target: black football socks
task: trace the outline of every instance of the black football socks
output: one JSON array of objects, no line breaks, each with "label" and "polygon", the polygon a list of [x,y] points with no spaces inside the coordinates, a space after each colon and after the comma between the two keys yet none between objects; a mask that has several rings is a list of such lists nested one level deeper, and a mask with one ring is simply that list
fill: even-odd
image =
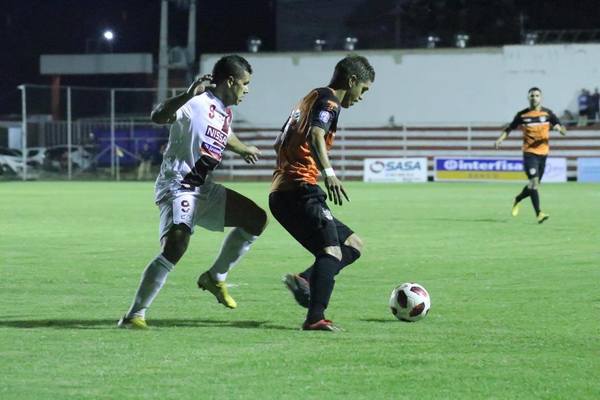
[{"label": "black football socks", "polygon": [[534,189],[530,189],[530,193],[532,204],[535,210],[536,216],[539,215],[540,211],[540,203],[538,190]]},{"label": "black football socks", "polygon": [[518,203],[531,195],[531,189],[528,188],[528,186],[525,186],[521,192],[515,199],[515,203]]},{"label": "black football socks", "polygon": [[310,275],[310,299],[307,317],[307,321],[310,325],[324,318],[324,312],[328,305],[335,283],[334,277],[340,268],[340,261],[335,257],[328,254],[321,254],[317,256]]}]

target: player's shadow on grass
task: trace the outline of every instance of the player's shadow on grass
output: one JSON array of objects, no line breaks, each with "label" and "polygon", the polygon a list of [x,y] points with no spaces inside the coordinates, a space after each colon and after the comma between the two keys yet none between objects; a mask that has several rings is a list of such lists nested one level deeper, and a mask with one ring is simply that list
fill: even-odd
[{"label": "player's shadow on grass", "polygon": [[505,223],[509,222],[509,220],[505,218],[500,219],[496,218],[428,218],[428,220],[436,221],[453,222],[472,222],[495,223]]},{"label": "player's shadow on grass", "polygon": [[386,323],[398,323],[398,320],[393,318],[364,318],[362,319],[359,320],[365,322]]},{"label": "player's shadow on grass", "polygon": [[[182,327],[200,328],[205,327],[225,327],[247,329],[297,330],[297,328],[272,324],[268,321],[242,320],[242,321],[194,319],[153,319],[149,321],[150,328],[155,327],[165,328]],[[0,320],[0,327],[23,329],[37,329],[41,328],[60,329],[109,329],[116,328],[116,320],[112,319],[85,320],[69,319],[45,319],[43,320]]]}]

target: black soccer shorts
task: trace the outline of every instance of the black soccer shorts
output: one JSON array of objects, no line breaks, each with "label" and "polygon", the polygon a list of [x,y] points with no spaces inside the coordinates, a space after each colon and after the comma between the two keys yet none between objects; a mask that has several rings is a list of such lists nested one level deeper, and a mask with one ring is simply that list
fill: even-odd
[{"label": "black soccer shorts", "polygon": [[314,255],[321,253],[323,248],[330,246],[339,246],[344,243],[347,238],[354,233],[351,229],[333,216],[326,203],[327,196],[319,186],[306,184],[295,190],[287,191],[276,191],[271,193],[269,197],[269,206],[272,214],[285,229],[301,244]]},{"label": "black soccer shorts", "polygon": [[523,152],[523,168],[529,180],[535,177],[538,177],[540,181],[541,181],[545,168],[547,156],[545,155],[539,155],[527,152]]}]

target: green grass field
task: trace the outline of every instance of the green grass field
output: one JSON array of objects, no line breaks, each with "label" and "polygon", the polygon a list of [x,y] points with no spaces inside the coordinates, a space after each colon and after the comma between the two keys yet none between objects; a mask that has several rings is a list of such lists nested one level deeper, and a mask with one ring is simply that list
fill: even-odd
[{"label": "green grass field", "polygon": [[[347,330],[339,334],[299,331],[304,315],[280,282],[281,275],[308,267],[312,258],[273,220],[249,254],[230,275],[231,292],[240,307],[229,311],[194,286],[197,276],[211,264],[223,235],[198,229],[184,258],[177,266],[147,316],[152,329],[147,332],[116,330],[116,320],[127,310],[145,264],[158,252],[157,231],[158,212],[152,202],[152,183],[0,183],[0,399],[216,399],[591,399],[600,397],[600,186],[571,183],[543,185],[541,193],[542,208],[552,216],[546,224],[537,225],[528,199],[517,218],[510,218],[511,199],[520,189],[520,184],[444,184],[386,185],[347,183],[352,202],[333,211],[365,240],[363,258],[340,274],[327,316]],[[422,283],[432,295],[432,310],[426,319],[415,324],[396,322],[386,305],[393,286],[408,280]],[[229,184],[266,207],[268,183]]]}]

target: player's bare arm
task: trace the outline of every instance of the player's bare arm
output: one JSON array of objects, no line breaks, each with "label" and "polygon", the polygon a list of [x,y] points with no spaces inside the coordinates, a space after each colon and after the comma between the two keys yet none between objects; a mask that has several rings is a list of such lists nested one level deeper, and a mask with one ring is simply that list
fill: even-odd
[{"label": "player's bare arm", "polygon": [[556,124],[554,127],[554,129],[558,131],[562,136],[566,136],[567,132],[567,131],[566,127],[560,124]]},{"label": "player's bare arm", "polygon": [[255,164],[261,154],[260,150],[254,146],[249,146],[244,144],[232,131],[229,136],[226,148],[227,149],[239,155],[249,164]]},{"label": "player's bare arm", "polygon": [[316,161],[319,168],[322,172],[330,201],[332,201],[337,205],[342,205],[342,194],[349,202],[349,198],[340,180],[336,177],[327,153],[325,138],[326,133],[322,128],[315,126],[311,126],[309,134],[309,143],[313,157]]},{"label": "player's bare arm", "polygon": [[173,97],[167,99],[163,102],[157,105],[153,110],[151,114],[151,120],[157,124],[163,124],[172,123],[175,119],[175,112],[194,96],[201,94],[210,88],[214,88],[214,85],[206,83],[211,81],[212,77],[209,73],[195,80],[185,92]]},{"label": "player's bare arm", "polygon": [[509,134],[508,131],[504,130],[496,141],[495,144],[495,148],[498,149],[499,149],[503,141],[507,138]]}]

